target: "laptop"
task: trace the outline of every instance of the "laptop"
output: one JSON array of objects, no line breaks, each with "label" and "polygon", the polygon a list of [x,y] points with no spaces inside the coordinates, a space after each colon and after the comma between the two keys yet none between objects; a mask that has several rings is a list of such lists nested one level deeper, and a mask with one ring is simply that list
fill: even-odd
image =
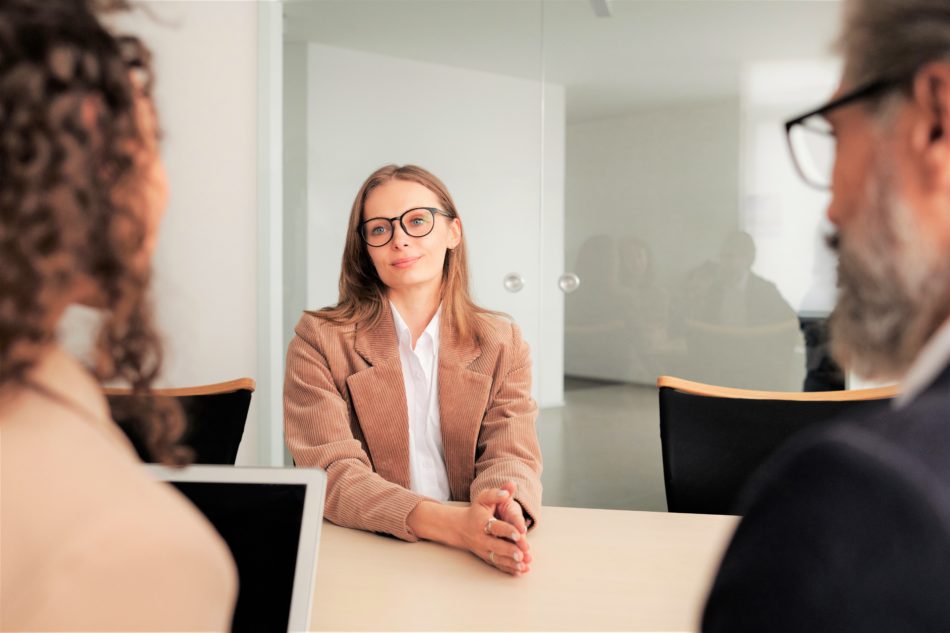
[{"label": "laptop", "polygon": [[239,578],[239,592],[231,630],[237,633],[269,631],[305,631],[309,629],[327,476],[323,470],[306,468],[255,468],[193,465],[178,470],[155,465],[144,465],[155,478],[169,482],[188,498],[209,520],[227,543],[236,562]]}]

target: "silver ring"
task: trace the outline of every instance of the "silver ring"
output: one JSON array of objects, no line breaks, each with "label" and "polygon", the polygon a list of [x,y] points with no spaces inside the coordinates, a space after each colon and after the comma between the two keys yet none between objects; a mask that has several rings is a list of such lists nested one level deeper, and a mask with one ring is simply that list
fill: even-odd
[{"label": "silver ring", "polygon": [[491,528],[492,523],[496,521],[497,520],[495,517],[491,517],[486,523],[484,527],[484,532],[488,535],[492,535]]},{"label": "silver ring", "polygon": [[491,563],[494,564],[495,564],[494,556],[494,552],[490,550],[488,558]]}]

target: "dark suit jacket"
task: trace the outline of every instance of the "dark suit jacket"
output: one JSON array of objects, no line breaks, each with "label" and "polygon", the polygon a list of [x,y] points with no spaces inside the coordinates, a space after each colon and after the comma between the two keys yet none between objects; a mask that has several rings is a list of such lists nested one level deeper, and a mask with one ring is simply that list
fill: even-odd
[{"label": "dark suit jacket", "polygon": [[740,524],[713,585],[703,617],[702,631],[809,632],[950,632],[950,366],[925,391],[903,409],[885,411],[870,419],[843,421],[824,431],[794,441],[760,471],[748,490]]}]

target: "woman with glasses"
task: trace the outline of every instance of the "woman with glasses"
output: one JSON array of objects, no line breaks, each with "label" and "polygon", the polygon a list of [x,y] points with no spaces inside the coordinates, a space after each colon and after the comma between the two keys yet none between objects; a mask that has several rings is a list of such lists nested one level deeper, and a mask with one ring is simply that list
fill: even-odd
[{"label": "woman with glasses", "polygon": [[[99,382],[116,379],[130,383],[137,395],[146,396],[161,366],[161,349],[147,298],[150,273],[149,259],[166,199],[166,181],[158,149],[158,128],[152,101],[148,53],[136,39],[114,35],[97,20],[96,7],[123,7],[121,0],[4,0],[0,5],[0,427],[2,570],[0,631],[221,631],[229,629],[236,592],[235,566],[223,541],[199,512],[174,490],[151,479],[129,441],[112,420]],[[57,342],[57,327],[71,302],[102,309],[103,321],[88,369]],[[175,443],[182,430],[181,412],[157,403],[133,412],[142,422],[151,453],[165,463],[181,463],[188,458]]]},{"label": "woman with glasses", "polygon": [[450,195],[441,180],[419,166],[388,166],[375,171],[358,190],[350,216],[336,306],[303,314],[288,352],[284,402],[286,441],[297,465],[322,467],[329,477],[325,517],[337,524],[392,535],[408,541],[431,540],[469,551],[502,571],[518,575],[530,570],[531,557],[525,534],[539,517],[541,457],[535,431],[537,407],[530,395],[531,366],[528,349],[516,325],[496,313],[480,308],[470,299],[462,224]]}]

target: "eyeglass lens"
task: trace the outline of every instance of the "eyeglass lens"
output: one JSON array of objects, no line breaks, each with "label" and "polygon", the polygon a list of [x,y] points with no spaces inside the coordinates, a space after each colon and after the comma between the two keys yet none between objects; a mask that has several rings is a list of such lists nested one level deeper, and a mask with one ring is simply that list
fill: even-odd
[{"label": "eyeglass lens", "polygon": [[835,157],[836,141],[830,126],[824,117],[820,115],[815,115],[804,120],[790,129],[789,134],[789,139],[794,158],[802,176],[812,185],[822,188],[830,188]]},{"label": "eyeglass lens", "polygon": [[[398,220],[406,234],[413,237],[423,237],[429,234],[434,226],[434,213],[430,210],[425,208],[409,209],[401,215]],[[382,218],[374,218],[362,225],[362,236],[370,246],[380,246],[389,242],[394,232],[394,220]]]}]

